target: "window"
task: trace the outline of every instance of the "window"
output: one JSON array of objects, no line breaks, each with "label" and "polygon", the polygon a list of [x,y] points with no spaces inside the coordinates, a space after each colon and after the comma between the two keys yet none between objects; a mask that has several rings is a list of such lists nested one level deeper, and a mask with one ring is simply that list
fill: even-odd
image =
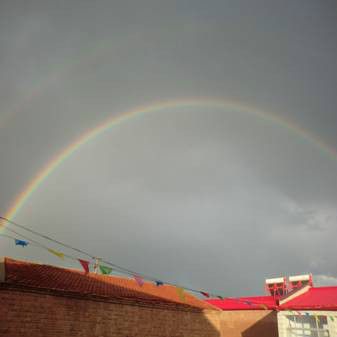
[{"label": "window", "polygon": [[305,315],[297,316],[289,315],[286,316],[288,320],[287,337],[330,337],[327,320],[327,316],[317,315],[314,316],[310,315]]}]

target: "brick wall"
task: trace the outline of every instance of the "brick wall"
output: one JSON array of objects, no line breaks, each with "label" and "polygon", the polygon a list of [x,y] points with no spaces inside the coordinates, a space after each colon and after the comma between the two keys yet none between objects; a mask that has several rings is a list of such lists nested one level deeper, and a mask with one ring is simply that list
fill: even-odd
[{"label": "brick wall", "polygon": [[177,310],[145,307],[57,296],[46,294],[20,291],[8,289],[0,289],[0,336],[13,337],[33,336],[38,337],[69,337],[88,337],[165,337],[220,337],[219,326],[219,311],[190,312]]},{"label": "brick wall", "polygon": [[236,311],[219,311],[215,310],[191,311],[140,306],[118,303],[110,303],[97,300],[82,299],[36,292],[30,292],[14,289],[0,288],[0,337],[28,337],[32,336],[37,337],[119,337],[277,337],[277,320],[276,313],[268,310]]}]

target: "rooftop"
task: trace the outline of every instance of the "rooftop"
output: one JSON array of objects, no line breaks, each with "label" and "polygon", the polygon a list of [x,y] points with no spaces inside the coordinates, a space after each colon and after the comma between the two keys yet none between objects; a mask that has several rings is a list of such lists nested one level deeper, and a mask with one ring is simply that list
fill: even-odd
[{"label": "rooftop", "polygon": [[222,300],[218,299],[213,299],[205,300],[209,303],[223,310],[255,310],[276,309],[276,304],[272,296],[256,296],[252,297],[242,297],[235,299],[227,298]]},{"label": "rooftop", "polygon": [[79,270],[68,269],[42,264],[17,260],[6,257],[3,263],[3,270],[4,274],[0,283],[0,288],[22,289],[26,290],[52,293],[83,298],[94,298],[103,301],[120,301],[132,304],[156,306],[162,306],[190,310],[217,309],[213,305],[197,298],[184,291],[184,300],[180,297],[175,286],[163,285],[157,286],[150,282],[145,282],[143,286],[139,286],[133,279],[115,276],[110,276],[84,272]]},{"label": "rooftop", "polygon": [[262,310],[266,309],[273,310],[337,310],[337,286],[323,287],[312,287],[307,285],[306,286],[291,292],[277,300],[270,296],[243,297],[236,299],[209,299],[207,302],[223,310]]},{"label": "rooftop", "polygon": [[309,287],[307,291],[300,295],[282,304],[282,300],[279,309],[282,310],[337,310],[337,286],[331,286],[327,287]]}]

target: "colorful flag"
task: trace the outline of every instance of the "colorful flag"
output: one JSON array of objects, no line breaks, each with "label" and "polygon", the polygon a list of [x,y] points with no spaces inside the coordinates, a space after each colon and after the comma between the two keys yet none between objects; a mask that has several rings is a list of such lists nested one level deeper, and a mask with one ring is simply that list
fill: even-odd
[{"label": "colorful flag", "polygon": [[180,287],[176,287],[176,290],[179,297],[181,301],[185,301],[185,296],[184,289]]},{"label": "colorful flag", "polygon": [[155,281],[156,286],[161,286],[165,284],[161,281],[159,280],[158,280]]},{"label": "colorful flag", "polygon": [[61,252],[56,251],[52,249],[49,249],[48,247],[48,251],[61,259],[64,259],[64,254]]},{"label": "colorful flag", "polygon": [[21,246],[24,247],[28,245],[29,244],[28,242],[23,240],[15,239],[15,245]]},{"label": "colorful flag", "polygon": [[99,265],[99,268],[102,274],[108,275],[112,272],[112,268],[111,268],[107,266],[105,266]]},{"label": "colorful flag", "polygon": [[78,260],[82,266],[85,272],[88,273],[89,273],[89,263],[90,265],[89,261],[84,260],[80,259],[78,259]]},{"label": "colorful flag", "polygon": [[133,275],[134,278],[138,285],[141,287],[144,285],[144,281],[143,278],[138,275]]},{"label": "colorful flag", "polygon": [[210,294],[206,292],[200,291],[200,293],[204,296],[208,298],[210,297]]}]

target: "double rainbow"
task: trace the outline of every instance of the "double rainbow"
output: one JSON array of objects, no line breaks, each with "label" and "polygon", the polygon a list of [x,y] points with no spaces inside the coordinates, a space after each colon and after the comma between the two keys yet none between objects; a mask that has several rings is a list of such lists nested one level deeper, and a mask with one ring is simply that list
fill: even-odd
[{"label": "double rainbow", "polygon": [[6,213],[5,217],[12,220],[36,190],[47,180],[49,176],[80,148],[97,137],[108,131],[112,128],[133,118],[147,113],[158,112],[168,108],[193,107],[231,108],[243,111],[281,127],[285,128],[315,146],[330,157],[336,159],[337,155],[337,151],[320,140],[306,130],[285,119],[270,113],[267,113],[263,111],[236,101],[211,98],[193,98],[189,99],[185,99],[156,102],[148,105],[140,106],[110,118],[93,128],[88,130],[54,156],[33,178],[23,189],[15,199]]}]

